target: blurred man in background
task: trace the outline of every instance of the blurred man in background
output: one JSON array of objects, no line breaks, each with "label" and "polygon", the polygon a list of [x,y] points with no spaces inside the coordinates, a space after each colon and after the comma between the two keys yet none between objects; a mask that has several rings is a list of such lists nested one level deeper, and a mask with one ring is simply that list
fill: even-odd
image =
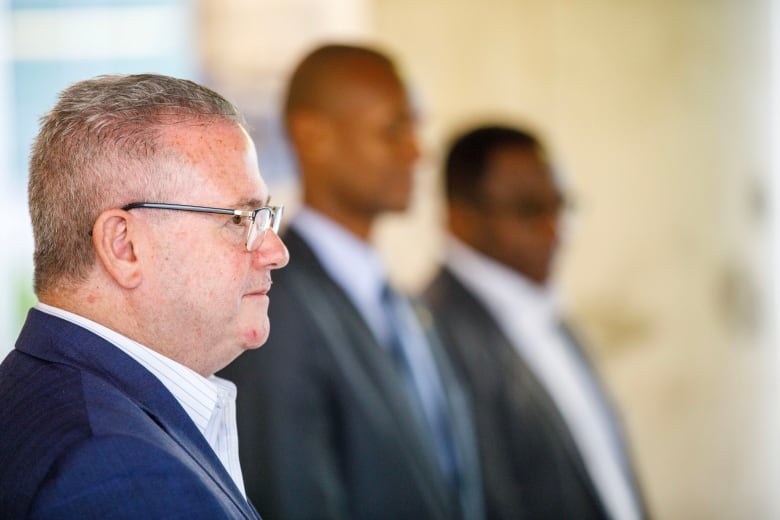
[{"label": "blurred man in background", "polygon": [[284,236],[292,261],[274,283],[274,305],[269,313],[274,326],[269,345],[229,366],[223,373],[239,387],[238,414],[241,457],[248,493],[263,514],[275,519],[440,519],[481,518],[482,506],[476,444],[465,399],[444,352],[410,300],[391,290],[381,261],[369,242],[374,222],[381,214],[406,210],[412,190],[412,171],[419,154],[414,128],[414,115],[403,83],[390,59],[373,49],[346,45],[327,45],[311,52],[296,68],[289,82],[285,105],[286,127],[300,167],[304,206]]},{"label": "blurred man in background", "polygon": [[611,518],[625,520],[641,518],[643,511],[617,419],[584,352],[564,323],[550,281],[560,237],[561,216],[566,202],[540,142],[528,132],[504,126],[484,126],[465,133],[454,140],[446,158],[445,175],[450,235],[444,265],[426,292],[426,298],[442,331],[443,339],[472,396],[480,444],[488,517],[498,519],[537,518]]},{"label": "blurred man in background", "polygon": [[44,117],[30,159],[29,204],[35,243],[35,291],[40,302],[30,311],[15,348],[0,365],[0,512],[1,518],[156,518],[251,519],[259,517],[245,497],[237,450],[234,385],[212,375],[246,350],[259,346],[267,339],[271,271],[287,264],[287,251],[276,234],[282,209],[268,206],[268,189],[259,173],[255,149],[236,108],[217,93],[189,81],[156,75],[104,76],[66,88],[53,110]]}]

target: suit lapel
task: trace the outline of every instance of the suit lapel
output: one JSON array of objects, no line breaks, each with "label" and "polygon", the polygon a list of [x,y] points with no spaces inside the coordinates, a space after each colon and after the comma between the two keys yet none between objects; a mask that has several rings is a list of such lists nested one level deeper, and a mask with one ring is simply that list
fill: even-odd
[{"label": "suit lapel", "polygon": [[311,307],[316,309],[312,316],[325,336],[325,340],[336,362],[341,368],[340,374],[355,391],[355,399],[363,408],[365,414],[373,418],[379,428],[401,431],[402,435],[397,438],[402,453],[407,457],[407,463],[419,473],[419,479],[426,484],[420,489],[431,489],[431,484],[436,483],[437,496],[432,499],[446,504],[450,502],[426,429],[425,420],[415,407],[410,406],[406,390],[402,387],[389,354],[382,348],[357,309],[345,293],[327,274],[308,246],[294,230],[289,230],[283,238],[293,260],[283,273],[292,291],[311,302]]},{"label": "suit lapel", "polygon": [[603,413],[607,417],[610,435],[614,444],[618,447],[620,467],[624,475],[629,482],[636,502],[640,508],[643,517],[648,517],[648,510],[634,466],[624,431],[623,425],[619,415],[615,413],[616,409],[607,391],[601,382],[598,372],[585,350],[570,327],[562,322],[560,326],[570,348],[588,376],[588,380],[593,389],[594,394]]},{"label": "suit lapel", "polygon": [[92,373],[108,381],[144,410],[213,480],[214,484],[225,493],[248,518],[257,518],[257,514],[241,493],[199,430],[173,396],[155,376],[118,348],[89,331],[72,323],[36,310],[32,309],[17,342],[16,348],[31,355],[54,362],[67,364]]},{"label": "suit lapel", "polygon": [[566,453],[580,481],[596,503],[601,504],[601,500],[583,460],[580,452],[567,426],[556,405],[543,385],[520,357],[516,350],[493,318],[475,298],[446,268],[437,281],[443,288],[452,304],[458,306],[469,319],[469,323],[478,323],[479,327],[464,327],[456,341],[460,354],[466,359],[473,358],[476,354],[474,345],[490,344],[492,348],[483,350],[480,354],[492,357],[490,364],[505,373],[497,377],[505,378],[515,388],[513,394],[537,402],[536,410],[542,414],[550,431],[554,433],[558,444]]}]

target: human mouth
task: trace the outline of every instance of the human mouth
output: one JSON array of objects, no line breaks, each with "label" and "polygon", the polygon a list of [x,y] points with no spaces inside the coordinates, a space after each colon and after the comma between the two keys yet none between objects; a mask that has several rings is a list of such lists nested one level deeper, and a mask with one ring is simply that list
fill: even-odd
[{"label": "human mouth", "polygon": [[271,288],[272,282],[273,281],[269,280],[257,289],[247,293],[246,296],[267,296]]}]

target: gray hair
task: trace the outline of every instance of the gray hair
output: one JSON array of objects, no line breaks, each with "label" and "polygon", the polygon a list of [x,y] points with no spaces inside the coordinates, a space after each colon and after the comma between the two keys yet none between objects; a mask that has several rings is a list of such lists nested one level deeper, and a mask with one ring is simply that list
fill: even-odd
[{"label": "gray hair", "polygon": [[160,138],[163,127],[180,124],[210,124],[221,120],[243,125],[244,121],[236,107],[219,94],[191,81],[153,74],[107,75],[76,83],[62,91],[54,108],[41,119],[41,127],[32,147],[29,168],[28,202],[34,237],[34,288],[37,295],[59,283],[77,283],[86,278],[96,259],[89,232],[102,211],[142,199],[162,199],[174,190],[178,179],[164,165],[176,160],[176,152],[161,145]]}]

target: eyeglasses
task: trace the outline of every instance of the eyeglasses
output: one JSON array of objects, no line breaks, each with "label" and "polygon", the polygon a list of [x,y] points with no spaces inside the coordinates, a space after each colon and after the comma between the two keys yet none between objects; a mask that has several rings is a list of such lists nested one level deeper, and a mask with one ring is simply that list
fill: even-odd
[{"label": "eyeglasses", "polygon": [[281,222],[284,207],[282,205],[276,206],[267,206],[251,210],[227,209],[187,205],[161,203],[135,202],[126,205],[121,209],[126,211],[139,208],[173,210],[215,214],[233,215],[233,224],[242,225],[247,218],[250,223],[248,227],[246,239],[246,250],[251,251],[256,250],[261,245],[266,233],[270,229],[277,233]]}]

